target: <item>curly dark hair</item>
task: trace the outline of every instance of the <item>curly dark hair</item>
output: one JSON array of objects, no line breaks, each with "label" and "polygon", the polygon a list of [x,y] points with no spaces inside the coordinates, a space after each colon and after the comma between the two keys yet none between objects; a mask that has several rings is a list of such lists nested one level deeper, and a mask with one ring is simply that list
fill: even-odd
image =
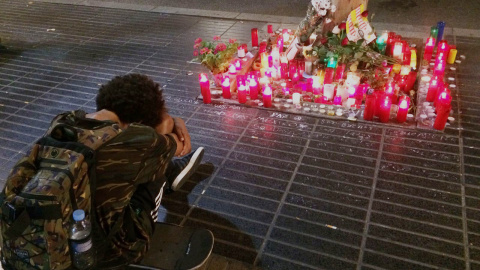
[{"label": "curly dark hair", "polygon": [[154,128],[161,123],[163,113],[166,112],[165,102],[162,95],[162,90],[159,85],[145,75],[137,74],[129,74],[122,76],[117,76],[104,85],[100,87],[96,100],[97,111],[104,109],[114,112],[123,123],[140,123]]}]

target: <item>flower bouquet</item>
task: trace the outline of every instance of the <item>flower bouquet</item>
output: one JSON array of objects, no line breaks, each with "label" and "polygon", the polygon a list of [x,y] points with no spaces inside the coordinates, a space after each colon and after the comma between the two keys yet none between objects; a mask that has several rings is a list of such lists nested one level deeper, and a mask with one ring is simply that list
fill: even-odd
[{"label": "flower bouquet", "polygon": [[200,63],[209,69],[212,73],[214,75],[223,73],[227,71],[232,60],[237,52],[238,45],[239,45],[235,39],[230,39],[228,43],[221,42],[221,37],[216,36],[213,38],[213,42],[206,41],[202,41],[202,38],[197,38],[195,41],[193,54]]}]

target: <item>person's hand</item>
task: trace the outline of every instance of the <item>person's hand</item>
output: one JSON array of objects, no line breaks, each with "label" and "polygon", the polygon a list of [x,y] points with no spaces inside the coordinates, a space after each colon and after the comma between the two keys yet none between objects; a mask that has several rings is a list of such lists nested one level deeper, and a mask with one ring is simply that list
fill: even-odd
[{"label": "person's hand", "polygon": [[186,155],[186,154],[190,153],[192,149],[191,144],[191,139],[184,122],[181,118],[176,117],[172,117],[174,121],[174,124],[173,133],[176,134],[179,139],[179,140],[183,142],[183,148],[180,154],[180,156]]}]

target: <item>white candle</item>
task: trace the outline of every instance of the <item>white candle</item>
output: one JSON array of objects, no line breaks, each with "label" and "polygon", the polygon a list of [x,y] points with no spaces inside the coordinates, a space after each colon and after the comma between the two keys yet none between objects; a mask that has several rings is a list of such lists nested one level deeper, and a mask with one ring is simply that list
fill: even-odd
[{"label": "white candle", "polygon": [[332,100],[334,95],[335,85],[331,84],[325,84],[324,87],[324,95],[327,99],[328,100]]},{"label": "white candle", "polygon": [[300,93],[293,93],[292,98],[293,104],[298,105],[296,104],[300,104]]}]

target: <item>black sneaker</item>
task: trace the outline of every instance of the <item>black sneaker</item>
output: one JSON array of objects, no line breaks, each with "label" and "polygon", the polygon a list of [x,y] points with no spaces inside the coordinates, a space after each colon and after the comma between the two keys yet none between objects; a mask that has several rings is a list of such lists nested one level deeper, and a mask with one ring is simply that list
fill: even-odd
[{"label": "black sneaker", "polygon": [[180,189],[187,179],[191,177],[196,170],[201,161],[203,157],[204,151],[204,147],[199,147],[197,150],[181,158],[174,159],[170,162],[168,166],[166,175],[168,182],[170,185],[170,191],[176,191]]}]

